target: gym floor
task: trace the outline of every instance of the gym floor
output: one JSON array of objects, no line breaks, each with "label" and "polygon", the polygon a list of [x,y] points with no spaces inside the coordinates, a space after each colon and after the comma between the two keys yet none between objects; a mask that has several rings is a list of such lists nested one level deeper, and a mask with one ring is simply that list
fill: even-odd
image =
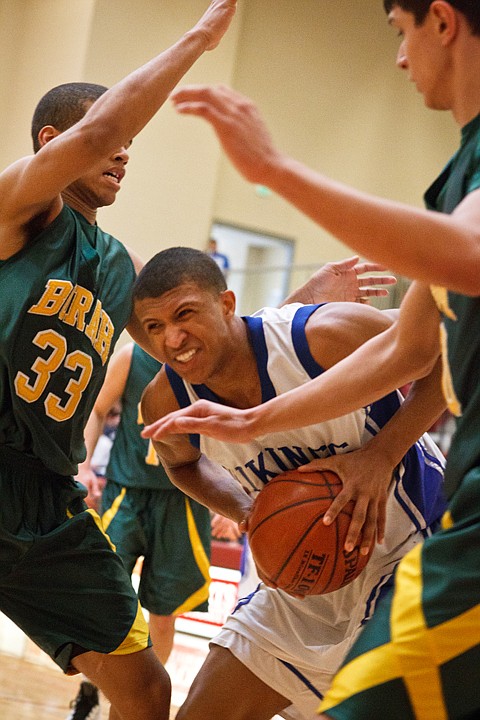
[{"label": "gym floor", "polygon": [[[66,677],[48,657],[32,655],[20,658],[0,652],[0,720],[65,720],[70,710],[70,703],[76,695],[79,684],[79,677]],[[173,653],[166,666],[172,679],[172,704],[171,719],[175,718],[177,708],[182,703],[191,682],[202,662],[208,648],[208,640],[201,638],[195,638],[177,632]],[[101,719],[108,720],[109,703],[102,697],[101,702],[102,712]]]}]

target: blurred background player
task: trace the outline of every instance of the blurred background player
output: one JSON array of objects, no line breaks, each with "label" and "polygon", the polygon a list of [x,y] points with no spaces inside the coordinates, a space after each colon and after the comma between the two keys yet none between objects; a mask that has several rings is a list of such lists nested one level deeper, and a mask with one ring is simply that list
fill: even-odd
[{"label": "blurred background player", "polygon": [[[112,358],[103,385],[85,429],[86,459],[79,467],[77,479],[89,489],[89,498],[95,502],[101,494],[101,514],[103,526],[130,576],[141,557],[138,593],[141,606],[149,612],[149,627],[155,653],[164,666],[173,647],[175,617],[191,610],[204,611],[208,610],[210,550],[210,514],[207,508],[184,495],[168,478],[151,443],[139,435],[143,426],[139,402],[144,389],[161,369],[161,364],[132,342],[120,349]],[[100,494],[99,478],[92,466],[96,451],[112,409],[122,407],[121,415],[109,453],[105,486]],[[94,707],[100,703],[94,684],[83,681],[69,718],[79,720],[79,715],[87,710],[94,717]]]},{"label": "blurred background player", "polygon": [[210,238],[207,245],[207,253],[217,264],[221,270],[227,282],[230,268],[230,263],[229,259],[227,255],[219,252],[217,240]]}]

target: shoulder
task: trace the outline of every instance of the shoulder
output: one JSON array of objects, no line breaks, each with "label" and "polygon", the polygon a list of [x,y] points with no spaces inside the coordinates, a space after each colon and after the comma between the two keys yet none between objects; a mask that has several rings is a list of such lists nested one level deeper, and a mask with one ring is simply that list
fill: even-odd
[{"label": "shoulder", "polygon": [[329,303],[320,307],[313,313],[309,317],[306,324],[306,336],[311,354],[321,367],[328,368],[335,364],[358,348],[363,343],[389,328],[393,322],[392,315],[369,306],[356,303],[344,302]]}]

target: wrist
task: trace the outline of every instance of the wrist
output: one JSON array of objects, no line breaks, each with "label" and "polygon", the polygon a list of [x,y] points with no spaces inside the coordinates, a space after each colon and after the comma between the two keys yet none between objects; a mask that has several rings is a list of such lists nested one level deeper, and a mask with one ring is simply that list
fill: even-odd
[{"label": "wrist", "polygon": [[188,31],[184,34],[182,39],[185,43],[190,45],[197,50],[199,56],[207,51],[210,43],[210,39],[208,35],[204,30],[200,28],[195,27]]},{"label": "wrist", "polygon": [[360,448],[361,452],[373,453],[377,463],[383,463],[385,472],[392,473],[404,456],[405,452],[397,452],[395,448],[385,442],[382,442],[381,433],[370,440],[367,444]]},{"label": "wrist", "polygon": [[246,434],[250,438],[254,438],[264,434],[269,431],[266,427],[266,416],[263,404],[252,408],[244,409],[244,426]]}]

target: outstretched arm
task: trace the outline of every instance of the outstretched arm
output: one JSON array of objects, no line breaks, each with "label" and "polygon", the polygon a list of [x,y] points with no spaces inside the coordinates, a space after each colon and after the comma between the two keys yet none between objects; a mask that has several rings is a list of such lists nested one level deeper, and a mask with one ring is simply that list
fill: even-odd
[{"label": "outstretched arm", "polygon": [[230,442],[245,442],[269,432],[277,432],[328,420],[348,413],[365,406],[411,381],[428,375],[436,363],[439,353],[438,328],[438,313],[428,287],[413,283],[403,302],[397,321],[388,329],[366,342],[353,353],[313,380],[254,408],[240,410],[202,400],[154,423],[143,431],[146,437],[161,438],[176,432],[199,433]]},{"label": "outstretched arm", "polygon": [[471,191],[451,215],[417,209],[360,192],[317,173],[276,148],[256,106],[247,98],[224,86],[212,87],[200,85],[181,88],[171,97],[178,112],[202,117],[212,125],[223,148],[239,172],[249,181],[267,186],[280,195],[333,235],[359,253],[383,264],[398,273],[428,283],[439,284],[461,293],[474,296],[480,294],[480,190]]},{"label": "outstretched arm", "polygon": [[405,400],[389,422],[367,443],[355,451],[314,461],[308,465],[302,466],[298,471],[331,470],[338,474],[343,482],[343,487],[325,514],[324,524],[331,524],[343,507],[353,500],[355,503],[345,545],[346,552],[351,551],[355,545],[360,544],[361,552],[367,553],[375,537],[378,542],[383,542],[385,533],[387,496],[393,472],[413,444],[429,429],[445,410],[446,404],[441,389],[441,359],[439,358],[432,372],[426,377],[413,383]]},{"label": "outstretched arm", "polygon": [[[127,146],[159,109],[182,77],[205,51],[215,48],[228,28],[236,9],[236,0],[213,0],[202,18],[171,47],[119,82],[96,101],[81,120],[71,128],[60,134],[52,128],[54,136],[36,155],[17,162],[0,176],[0,214],[3,226],[22,226],[35,217],[48,211],[54,203],[58,206],[60,193],[70,184],[120,148]],[[21,245],[7,248],[12,255]],[[5,258],[5,254],[0,246],[1,257]]]}]

